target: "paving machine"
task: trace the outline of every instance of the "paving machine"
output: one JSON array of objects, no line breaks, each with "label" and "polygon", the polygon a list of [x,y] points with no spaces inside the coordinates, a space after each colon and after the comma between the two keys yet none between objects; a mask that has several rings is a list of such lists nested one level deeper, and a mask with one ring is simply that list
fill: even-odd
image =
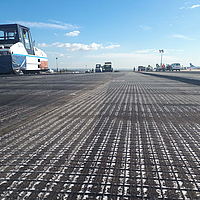
[{"label": "paving machine", "polygon": [[42,71],[47,71],[48,69],[48,64],[47,55],[41,50],[35,47],[34,43],[32,43],[31,33],[29,28],[18,24],[3,24],[5,25],[0,25],[0,74],[9,74],[16,73],[16,74],[23,73],[38,73]]},{"label": "paving machine", "polygon": [[102,71],[105,72],[113,72],[112,62],[105,62],[104,66],[102,67]]}]

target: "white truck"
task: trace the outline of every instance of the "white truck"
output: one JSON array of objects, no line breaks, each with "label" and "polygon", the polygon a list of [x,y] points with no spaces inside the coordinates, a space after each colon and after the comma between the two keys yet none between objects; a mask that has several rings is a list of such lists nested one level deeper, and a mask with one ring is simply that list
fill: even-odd
[{"label": "white truck", "polygon": [[172,63],[172,64],[167,66],[167,70],[172,71],[177,70],[175,71],[180,71],[181,67],[180,63]]}]

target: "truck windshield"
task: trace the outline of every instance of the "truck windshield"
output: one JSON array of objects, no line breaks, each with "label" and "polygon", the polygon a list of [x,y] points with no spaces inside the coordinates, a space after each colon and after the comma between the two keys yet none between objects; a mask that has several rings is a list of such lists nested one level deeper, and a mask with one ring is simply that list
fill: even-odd
[{"label": "truck windshield", "polygon": [[98,64],[97,63],[96,68],[100,68],[102,66]]}]

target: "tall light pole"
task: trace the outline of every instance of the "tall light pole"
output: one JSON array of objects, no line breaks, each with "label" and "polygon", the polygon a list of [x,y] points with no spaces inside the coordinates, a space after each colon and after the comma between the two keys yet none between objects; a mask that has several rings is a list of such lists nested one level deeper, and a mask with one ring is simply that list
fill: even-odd
[{"label": "tall light pole", "polygon": [[159,53],[161,53],[161,68],[162,66],[162,53],[164,53],[164,50],[159,50]]},{"label": "tall light pole", "polygon": [[56,57],[56,61],[57,71],[58,73],[58,60],[57,62],[58,57]]}]

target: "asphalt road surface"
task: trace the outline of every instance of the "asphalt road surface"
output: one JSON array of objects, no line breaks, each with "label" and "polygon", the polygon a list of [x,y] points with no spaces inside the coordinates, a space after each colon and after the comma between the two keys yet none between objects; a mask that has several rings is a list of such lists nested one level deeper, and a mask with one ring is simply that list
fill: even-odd
[{"label": "asphalt road surface", "polygon": [[148,73],[121,72],[117,73],[81,74],[56,74],[42,75],[0,76],[0,199],[104,199],[200,199],[200,81],[198,73]]}]

